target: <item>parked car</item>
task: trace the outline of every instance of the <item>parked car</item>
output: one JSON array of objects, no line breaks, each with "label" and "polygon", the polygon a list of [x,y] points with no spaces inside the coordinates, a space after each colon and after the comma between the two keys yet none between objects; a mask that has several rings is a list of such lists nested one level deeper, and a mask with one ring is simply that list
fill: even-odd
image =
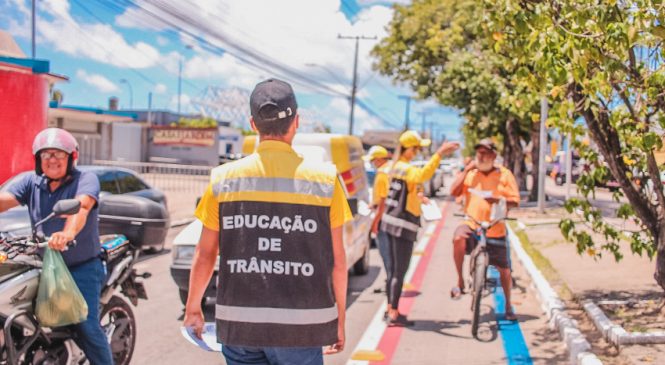
[{"label": "parked car", "polygon": [[461,160],[448,158],[441,161],[440,166],[440,168],[444,174],[446,174],[450,176],[453,176],[455,172],[459,171],[461,165],[460,161]]},{"label": "parked car", "polygon": [[[373,214],[369,207],[370,201],[369,186],[364,164],[361,158],[363,154],[362,145],[359,139],[355,137],[342,135],[317,133],[310,134],[298,133],[292,143],[295,150],[306,158],[324,162],[331,162],[336,165],[338,174],[344,185],[346,196],[354,218],[343,227],[343,236],[347,265],[357,275],[365,275],[369,270],[369,252],[371,245],[371,238],[370,233]],[[189,280],[193,256],[202,230],[202,224],[199,220],[195,220],[179,233],[173,241],[171,272],[172,277],[178,287],[181,300],[185,304],[188,296]],[[217,271],[219,266],[219,261],[215,266],[215,271],[205,292],[204,298],[213,298],[216,294]],[[257,136],[247,136],[244,141],[243,153],[248,154],[252,153],[258,144]]]},{"label": "parked car", "polygon": [[[97,176],[100,182],[100,199],[99,204],[100,234],[111,234],[124,233],[130,240],[134,238],[135,244],[153,251],[161,251],[165,245],[166,228],[170,223],[166,196],[162,191],[153,188],[132,170],[117,167],[97,166],[78,166],[79,170],[92,172]],[[16,235],[31,234],[31,226],[27,206],[18,206],[0,214],[0,225],[3,231]],[[16,175],[0,186],[0,192],[7,191],[11,185],[16,183],[26,176],[35,172],[27,171]],[[142,230],[150,230],[157,227],[156,234],[145,234]],[[151,237],[144,241],[143,237]],[[150,218],[142,217],[144,215]]]},{"label": "parked car", "polygon": [[[444,185],[444,170],[440,164],[432,178],[428,181],[423,184],[424,194],[428,197],[434,197],[438,192]],[[426,160],[411,161],[412,165],[420,168],[424,166],[428,161]]]}]

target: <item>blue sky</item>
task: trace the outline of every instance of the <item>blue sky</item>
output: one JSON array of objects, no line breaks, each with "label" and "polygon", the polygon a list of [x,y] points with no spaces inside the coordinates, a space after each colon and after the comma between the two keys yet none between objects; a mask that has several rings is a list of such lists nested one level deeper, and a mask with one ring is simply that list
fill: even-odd
[{"label": "blue sky", "polygon": [[[177,106],[178,63],[183,62],[182,111],[195,113],[207,101],[204,97],[207,87],[235,91],[224,94],[225,115],[232,115],[242,123],[242,114],[246,113],[246,94],[259,81],[268,77],[277,77],[293,83],[305,125],[328,124],[334,132],[346,132],[348,128],[349,104],[344,95],[349,95],[353,65],[354,41],[337,39],[337,34],[385,37],[385,28],[392,15],[391,2],[371,0],[297,0],[281,1],[259,0],[232,1],[206,0],[38,0],[37,58],[50,60],[52,72],[68,76],[70,81],[56,86],[64,93],[64,104],[105,107],[110,96],[119,97],[121,108],[130,108],[130,85],[134,108],[147,109],[149,92],[153,93],[153,108],[175,110]],[[364,40],[360,42],[358,77],[358,97],[367,108],[356,107],[354,131],[358,134],[365,129],[387,129],[404,126],[405,102],[397,96],[410,94],[408,89],[392,85],[389,80],[372,71],[369,52],[377,40]],[[30,56],[30,0],[0,0],[0,28],[11,33],[26,54]],[[435,122],[436,129],[450,139],[459,139],[460,119],[454,110],[439,107],[434,102],[413,102],[411,106],[412,127],[420,128],[422,119],[420,112],[427,111],[427,121]]]}]

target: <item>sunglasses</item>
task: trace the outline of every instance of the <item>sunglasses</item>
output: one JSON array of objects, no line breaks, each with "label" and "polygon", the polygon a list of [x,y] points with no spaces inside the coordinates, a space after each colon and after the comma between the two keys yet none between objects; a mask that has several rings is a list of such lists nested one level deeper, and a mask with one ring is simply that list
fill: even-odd
[{"label": "sunglasses", "polygon": [[52,158],[56,158],[57,160],[61,160],[65,159],[68,155],[66,152],[62,151],[49,152],[47,151],[41,151],[39,155],[42,160],[48,160]]}]

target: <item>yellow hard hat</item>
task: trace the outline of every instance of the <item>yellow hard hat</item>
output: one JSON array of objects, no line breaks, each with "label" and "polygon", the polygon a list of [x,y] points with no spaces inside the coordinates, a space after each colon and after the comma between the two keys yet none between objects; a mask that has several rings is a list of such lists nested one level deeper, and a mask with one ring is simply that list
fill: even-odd
[{"label": "yellow hard hat", "polygon": [[364,161],[371,161],[378,158],[389,158],[389,153],[386,148],[383,147],[379,145],[375,145],[370,148],[367,154],[368,155],[363,156]]},{"label": "yellow hard hat", "polygon": [[418,132],[412,130],[408,130],[401,134],[399,139],[400,145],[405,148],[416,147],[427,147],[431,145],[431,139],[424,139],[420,136]]}]

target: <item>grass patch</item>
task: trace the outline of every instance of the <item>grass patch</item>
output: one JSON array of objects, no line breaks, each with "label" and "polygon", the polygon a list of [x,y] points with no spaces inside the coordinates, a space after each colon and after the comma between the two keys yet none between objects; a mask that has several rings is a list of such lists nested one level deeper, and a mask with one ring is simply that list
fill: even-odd
[{"label": "grass patch", "polygon": [[516,222],[509,222],[509,223],[519,239],[524,250],[531,258],[535,265],[541,272],[548,282],[553,285],[561,298],[565,300],[573,300],[573,294],[571,290],[561,278],[556,269],[552,265],[550,261],[537,249],[534,246],[530,241],[526,233],[522,230],[518,230],[517,227]]}]

